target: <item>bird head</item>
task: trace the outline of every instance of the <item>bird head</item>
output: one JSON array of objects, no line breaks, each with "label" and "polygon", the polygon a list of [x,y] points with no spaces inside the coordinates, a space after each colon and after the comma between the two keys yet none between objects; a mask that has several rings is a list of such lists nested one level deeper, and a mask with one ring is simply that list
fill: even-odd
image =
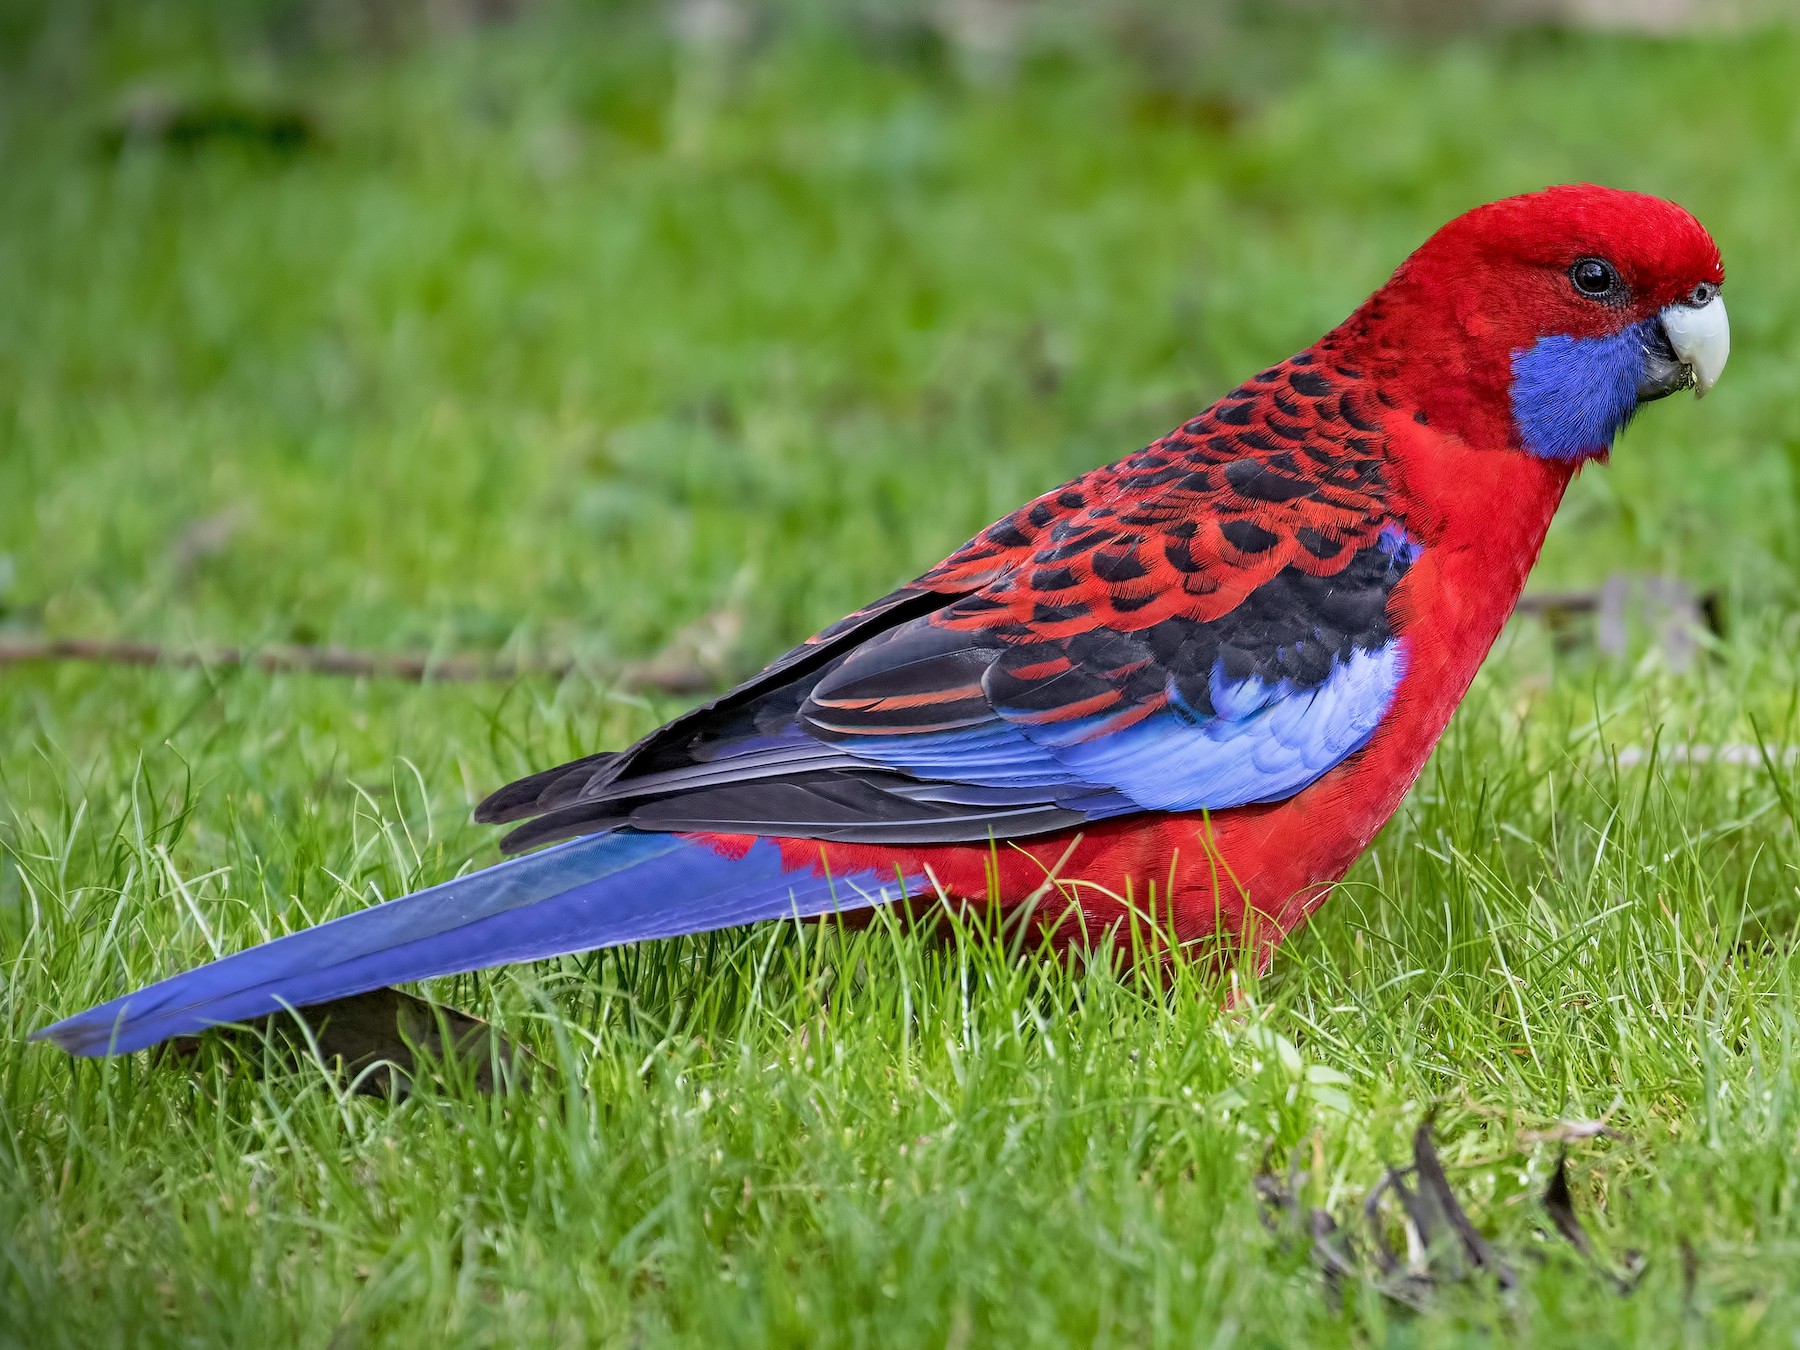
[{"label": "bird head", "polygon": [[1444,226],[1413,254],[1351,323],[1377,347],[1377,360],[1410,394],[1432,424],[1483,443],[1502,435],[1513,448],[1546,459],[1573,463],[1604,454],[1641,404],[1689,387],[1703,397],[1718,379],[1729,353],[1729,329],[1722,297],[1723,267],[1716,244],[1689,211],[1660,198],[1589,185],[1569,184],[1480,206]]}]

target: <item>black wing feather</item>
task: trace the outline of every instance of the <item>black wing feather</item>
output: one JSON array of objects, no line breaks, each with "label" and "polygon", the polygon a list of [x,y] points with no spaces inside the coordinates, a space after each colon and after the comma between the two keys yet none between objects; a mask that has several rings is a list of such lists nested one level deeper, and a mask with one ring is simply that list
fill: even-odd
[{"label": "black wing feather", "polygon": [[[805,677],[836,661],[870,637],[953,603],[961,595],[911,586],[897,590],[783,655],[756,675],[712,701],[672,720],[625,750],[587,756],[522,778],[497,790],[477,806],[473,818],[480,823],[500,823],[553,814],[569,826],[540,839],[530,827],[514,831],[501,842],[509,852],[592,830],[573,827],[582,817],[583,803],[628,773],[646,778],[687,768],[710,757],[715,746],[756,734],[772,732],[797,713],[812,684]],[[606,812],[595,811],[597,823]]]},{"label": "black wing feather", "polygon": [[662,832],[755,833],[870,843],[926,843],[967,842],[1044,833],[1080,825],[1090,818],[1086,812],[1044,801],[1042,791],[985,790],[954,784],[927,784],[900,774],[866,769],[858,771],[801,772],[774,779],[729,783],[697,791],[581,803],[541,816],[505,837],[501,844],[509,853],[564,839],[621,827]]}]

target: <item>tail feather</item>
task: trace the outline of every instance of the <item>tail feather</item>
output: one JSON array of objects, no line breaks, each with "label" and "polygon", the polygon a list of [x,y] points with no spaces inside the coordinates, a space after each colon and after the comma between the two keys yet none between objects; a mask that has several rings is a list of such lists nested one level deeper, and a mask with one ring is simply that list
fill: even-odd
[{"label": "tail feather", "polygon": [[834,878],[815,868],[788,864],[774,841],[758,840],[742,853],[727,853],[685,836],[623,832],[578,839],[240,952],[121,997],[38,1031],[32,1039],[49,1039],[74,1055],[93,1056],[129,1052],[212,1026],[330,1001],[390,985],[761,920],[868,908],[919,890],[919,879],[860,872]]}]

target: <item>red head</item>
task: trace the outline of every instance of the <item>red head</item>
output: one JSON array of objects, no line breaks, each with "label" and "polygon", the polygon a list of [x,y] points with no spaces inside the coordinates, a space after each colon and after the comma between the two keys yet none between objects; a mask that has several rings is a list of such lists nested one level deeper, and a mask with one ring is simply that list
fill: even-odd
[{"label": "red head", "polygon": [[1423,411],[1432,425],[1481,446],[1510,446],[1556,460],[1603,453],[1640,402],[1696,383],[1703,394],[1722,367],[1729,341],[1718,291],[1724,280],[1719,250],[1703,227],[1683,208],[1655,197],[1589,185],[1555,187],[1476,208],[1444,226],[1402,264],[1391,280],[1326,341],[1346,356],[1357,352]]}]

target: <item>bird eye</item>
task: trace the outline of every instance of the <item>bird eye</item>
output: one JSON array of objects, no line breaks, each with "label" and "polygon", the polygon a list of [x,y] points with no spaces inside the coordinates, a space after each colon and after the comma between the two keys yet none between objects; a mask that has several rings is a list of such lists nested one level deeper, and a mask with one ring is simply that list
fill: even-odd
[{"label": "bird eye", "polygon": [[1703,308],[1719,295],[1719,287],[1712,283],[1703,282],[1697,285],[1690,293],[1684,302],[1689,306],[1696,308]]},{"label": "bird eye", "polygon": [[1575,287],[1581,294],[1590,298],[1606,298],[1620,290],[1620,280],[1615,270],[1609,263],[1597,258],[1582,258],[1571,267],[1569,275]]}]

